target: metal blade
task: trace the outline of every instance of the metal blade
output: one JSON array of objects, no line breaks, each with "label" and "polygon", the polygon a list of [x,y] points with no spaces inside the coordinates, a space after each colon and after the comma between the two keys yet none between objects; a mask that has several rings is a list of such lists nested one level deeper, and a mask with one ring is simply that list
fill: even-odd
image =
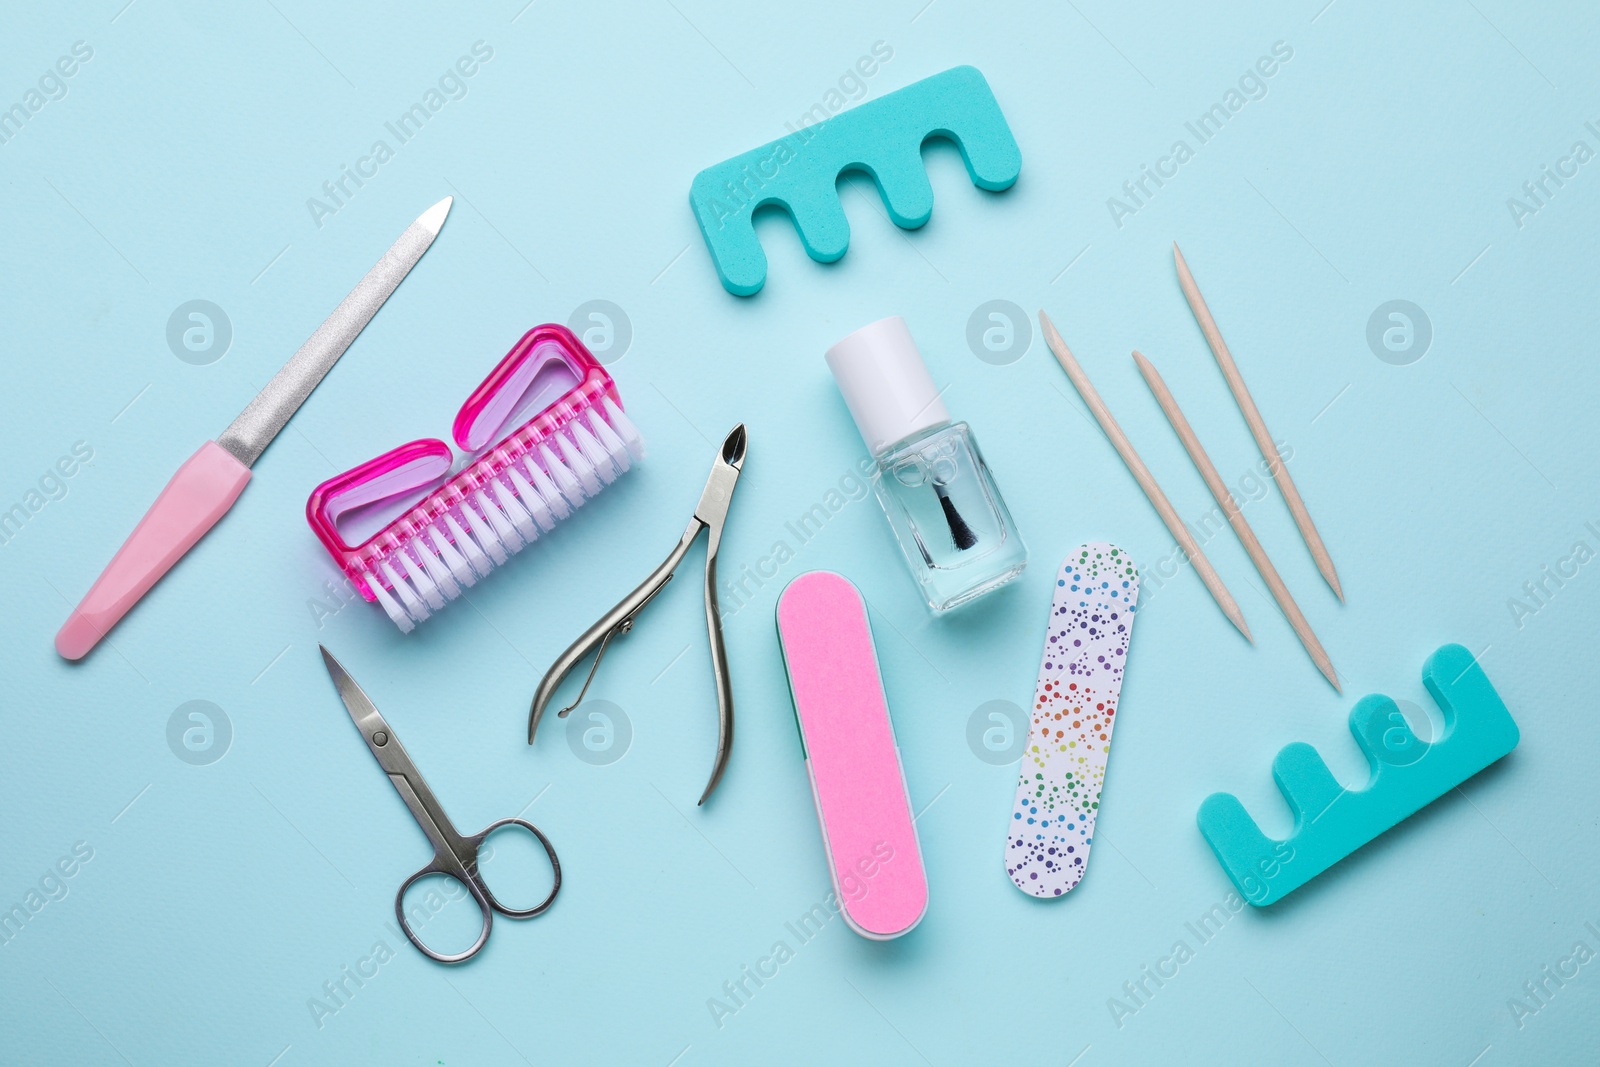
[{"label": "metal blade", "polygon": [[326,668],[349,713],[363,736],[370,743],[375,732],[387,729],[387,725],[371,700],[325,647],[319,646]]},{"label": "metal blade", "polygon": [[721,535],[736,484],[742,469],[747,450],[747,430],[741,422],[730,431],[720,449],[695,512],[695,519],[710,528],[708,555],[714,557],[719,548]]},{"label": "metal blade", "polygon": [[455,829],[403,746],[370,699],[325,647],[318,645],[327,669],[348,711],[378,763],[388,775],[393,786],[440,855],[451,854],[462,864],[471,849]]},{"label": "metal blade", "polygon": [[217,443],[248,467],[257,459],[432,244],[450,210],[454,198],[446,197],[419,216],[400,236],[377,263],[219,437]]}]

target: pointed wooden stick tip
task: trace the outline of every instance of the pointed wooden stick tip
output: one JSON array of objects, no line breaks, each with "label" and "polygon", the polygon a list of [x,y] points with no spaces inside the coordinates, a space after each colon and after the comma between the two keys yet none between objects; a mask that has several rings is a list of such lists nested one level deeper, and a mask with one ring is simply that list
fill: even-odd
[{"label": "pointed wooden stick tip", "polygon": [[1173,246],[1175,265],[1181,279],[1192,285],[1192,274],[1187,265],[1185,258],[1175,242]]},{"label": "pointed wooden stick tip", "polygon": [[1059,345],[1064,347],[1064,342],[1054,324],[1042,307],[1037,314],[1047,343],[1053,348]]}]

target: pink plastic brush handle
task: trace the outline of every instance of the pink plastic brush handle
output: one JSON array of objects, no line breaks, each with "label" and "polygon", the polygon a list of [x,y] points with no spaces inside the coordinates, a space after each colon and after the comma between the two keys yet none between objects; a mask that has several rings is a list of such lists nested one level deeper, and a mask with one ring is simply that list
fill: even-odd
[{"label": "pink plastic brush handle", "polygon": [[251,477],[251,470],[215,442],[208,441],[181,466],[55,637],[56,650],[62,657],[74,661],[86,655],[118,621],[231,507]]}]

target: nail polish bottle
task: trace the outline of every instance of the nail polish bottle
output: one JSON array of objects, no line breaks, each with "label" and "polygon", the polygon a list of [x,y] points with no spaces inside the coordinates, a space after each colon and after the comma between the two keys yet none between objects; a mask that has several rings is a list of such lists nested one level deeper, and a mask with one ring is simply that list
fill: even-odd
[{"label": "nail polish bottle", "polygon": [[931,610],[938,614],[973,600],[1018,576],[1027,564],[1025,546],[966,422],[952,422],[903,318],[894,315],[862,327],[827,350],[826,360],[876,466],[872,483],[909,568]]}]

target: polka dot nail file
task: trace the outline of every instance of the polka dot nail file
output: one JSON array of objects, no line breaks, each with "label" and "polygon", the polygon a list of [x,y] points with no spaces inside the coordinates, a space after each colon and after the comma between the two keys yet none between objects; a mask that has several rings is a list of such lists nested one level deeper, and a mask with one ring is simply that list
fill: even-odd
[{"label": "polka dot nail file", "polygon": [[1084,544],[1070,553],[1058,572],[1031,715],[1030,735],[1023,754],[1006,847],[1006,872],[1019,889],[1036,897],[1057,897],[1071,891],[1083,877],[1092,841],[1138,595],[1137,568],[1125,551],[1106,542]]}]

